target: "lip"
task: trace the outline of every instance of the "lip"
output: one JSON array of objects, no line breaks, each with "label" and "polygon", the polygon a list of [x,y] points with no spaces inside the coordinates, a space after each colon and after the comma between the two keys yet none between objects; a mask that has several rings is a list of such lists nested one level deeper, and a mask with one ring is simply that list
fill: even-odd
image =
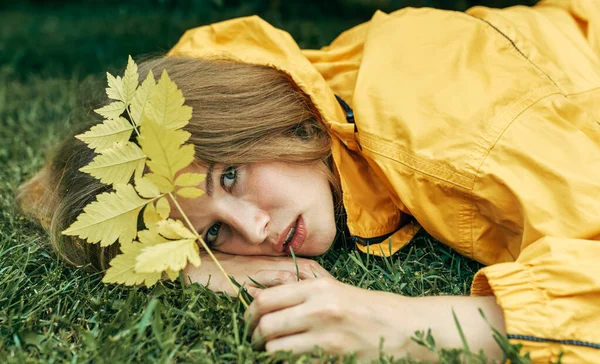
[{"label": "lip", "polygon": [[299,217],[298,217],[290,223],[286,229],[280,234],[277,245],[276,244],[277,249],[275,249],[279,252],[284,252],[284,244],[287,236],[290,230],[297,224]]},{"label": "lip", "polygon": [[297,220],[295,221],[296,225],[296,230],[290,242],[287,246],[283,247],[283,253],[290,254],[290,247],[293,248],[294,252],[298,252],[303,245],[305,241],[307,233],[305,225],[302,216],[299,216]]}]

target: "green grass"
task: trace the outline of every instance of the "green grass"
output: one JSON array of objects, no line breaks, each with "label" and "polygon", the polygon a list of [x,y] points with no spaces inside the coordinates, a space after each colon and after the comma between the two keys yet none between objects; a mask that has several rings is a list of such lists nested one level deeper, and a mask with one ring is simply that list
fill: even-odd
[{"label": "green grass", "polygon": [[[42,7],[27,6],[8,8],[0,13],[0,163],[0,318],[0,362],[121,362],[132,361],[155,362],[307,362],[307,356],[298,357],[285,352],[274,356],[252,349],[244,334],[243,312],[238,302],[211,292],[200,286],[184,288],[178,283],[162,283],[150,289],[117,287],[102,284],[99,276],[64,266],[47,247],[47,238],[41,229],[20,215],[14,207],[14,190],[44,163],[45,156],[69,129],[89,112],[85,102],[103,91],[103,71],[116,72],[125,62],[128,54],[136,55],[167,51],[186,28],[221,19],[258,12],[269,21],[290,31],[303,47],[317,47],[329,41],[341,30],[367,19],[372,14],[355,10],[365,9],[364,0],[341,15],[326,9],[316,13],[305,9],[294,17],[276,1],[241,2],[239,7],[217,7],[208,5],[219,1],[181,1],[185,6],[167,6],[178,2],[155,1],[142,8],[113,1],[111,7],[91,4]],[[340,248],[317,259],[340,280],[364,288],[389,291],[411,296],[450,294],[468,294],[471,279],[480,266],[436,242],[426,234],[420,234],[400,253],[388,259],[368,257],[352,249]],[[422,335],[424,345],[432,344]],[[334,360],[316,352],[324,360]]]}]

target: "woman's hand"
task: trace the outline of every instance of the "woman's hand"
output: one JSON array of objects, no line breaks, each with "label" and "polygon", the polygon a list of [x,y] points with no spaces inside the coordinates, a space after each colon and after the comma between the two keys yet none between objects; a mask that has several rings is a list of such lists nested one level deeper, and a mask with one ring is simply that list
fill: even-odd
[{"label": "woman's hand", "polygon": [[265,347],[266,351],[291,350],[296,353],[311,352],[317,345],[329,353],[340,354],[355,352],[360,360],[377,358],[381,347],[384,353],[397,357],[409,354],[415,359],[426,360],[436,360],[435,355],[410,340],[416,331],[431,328],[439,347],[463,347],[451,311],[456,312],[471,348],[475,352],[483,348],[491,359],[501,358],[501,354],[492,337],[492,332],[477,310],[482,308],[493,325],[502,331],[504,326],[502,314],[493,297],[470,297],[450,296],[409,298],[391,293],[360,289],[331,279],[313,279],[260,291],[246,312],[245,318],[250,321],[253,342],[259,347]]},{"label": "woman's hand", "polygon": [[412,333],[407,331],[397,322],[397,318],[402,315],[397,296],[389,293],[363,290],[331,279],[317,279],[265,290],[259,293],[244,315],[250,322],[253,343],[258,347],[265,347],[267,351],[291,350],[297,353],[311,352],[317,345],[327,352],[341,354],[355,351],[359,358],[377,358],[381,336],[385,337],[384,347],[388,348],[405,346]]},{"label": "woman's hand", "polygon": [[[291,257],[251,256],[234,255],[217,252],[213,252],[227,273],[231,276],[240,284],[244,285],[250,295],[254,296],[261,290],[252,280],[264,286],[270,287],[295,282],[299,280],[325,277],[332,278],[328,271],[321,267],[319,263],[310,259],[296,258],[298,266],[299,278],[296,272],[296,265]],[[189,264],[183,272],[187,283],[199,283],[204,285],[208,284],[208,288],[216,292],[224,292],[232,297],[237,295],[210,257],[203,253],[201,266],[197,268]]]}]

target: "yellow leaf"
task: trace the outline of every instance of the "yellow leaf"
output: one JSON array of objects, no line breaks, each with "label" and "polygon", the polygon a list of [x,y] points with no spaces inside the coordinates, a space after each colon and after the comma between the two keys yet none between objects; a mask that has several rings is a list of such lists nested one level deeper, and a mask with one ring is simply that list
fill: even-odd
[{"label": "yellow leaf", "polygon": [[142,230],[138,232],[138,239],[139,241],[147,246],[153,246],[157,244],[161,244],[170,241],[158,234],[157,230],[147,229],[146,230]]},{"label": "yellow leaf", "polygon": [[119,118],[121,114],[125,111],[126,105],[121,101],[115,101],[101,108],[93,110],[97,113],[108,119],[115,119]]},{"label": "yellow leaf", "polygon": [[147,178],[158,187],[161,193],[165,194],[173,191],[175,187],[174,186],[169,180],[162,176],[158,175],[154,173],[147,173],[144,178]]},{"label": "yellow leaf", "polygon": [[67,229],[61,233],[65,235],[77,236],[88,241],[90,243],[96,243],[100,242],[100,246],[108,246],[114,243],[118,239],[120,244],[131,242],[136,236],[138,215],[142,208],[152,200],[143,199],[138,196],[132,185],[116,184],[114,187],[116,192],[108,192],[97,195],[97,200],[87,205],[74,223]]},{"label": "yellow leaf", "polygon": [[135,188],[139,195],[145,198],[155,198],[161,195],[159,188],[149,179],[145,177],[135,178]]},{"label": "yellow leaf", "polygon": [[157,201],[156,206],[156,210],[159,215],[162,219],[167,219],[170,214],[171,210],[170,204],[169,203],[166,197],[162,197]]},{"label": "yellow leaf", "polygon": [[171,281],[175,281],[178,279],[179,275],[179,271],[178,271],[167,269],[166,272],[167,275]]},{"label": "yellow leaf", "polygon": [[133,60],[131,56],[129,56],[128,59],[127,67],[126,67],[122,81],[123,81],[122,92],[122,101],[127,105],[129,105],[133,99],[138,83],[139,76],[138,73],[138,66]]},{"label": "yellow leaf", "polygon": [[168,220],[163,220],[157,223],[157,230],[159,234],[166,238],[171,239],[196,239],[196,234],[192,233],[189,229],[185,227],[181,221],[173,219],[166,219]]},{"label": "yellow leaf", "polygon": [[157,272],[162,272],[168,270],[180,271],[185,268],[188,262],[197,267],[201,264],[199,250],[195,240],[189,239],[184,239],[164,243],[149,247],[143,249],[137,257],[135,266],[134,268],[136,272],[144,273]]},{"label": "yellow leaf", "polygon": [[100,179],[102,183],[108,184],[128,183],[136,169],[143,169],[146,160],[146,156],[138,146],[131,142],[124,143],[115,143],[112,148],[104,150],[101,154],[96,156],[93,161],[79,170]]},{"label": "yellow leaf", "polygon": [[135,241],[127,243],[121,245],[121,250],[122,254],[118,255],[109,262],[111,266],[107,271],[103,279],[104,283],[122,283],[128,285],[138,285],[144,283],[148,288],[161,278],[160,272],[146,273],[142,273],[136,272],[134,268],[136,263],[136,259],[142,249],[166,242],[168,241],[156,233],[149,230],[143,230],[138,233],[139,242]]},{"label": "yellow leaf", "polygon": [[142,121],[142,117],[148,104],[148,102],[153,91],[155,86],[155,81],[154,76],[151,70],[150,70],[147,75],[146,79],[142,83],[136,91],[130,106],[131,116],[136,125],[140,125]]},{"label": "yellow leaf", "polygon": [[105,89],[107,94],[110,99],[118,100],[122,102],[124,101],[123,94],[123,81],[120,76],[115,77],[111,74],[107,72],[107,82],[109,87]]},{"label": "yellow leaf", "polygon": [[205,174],[193,173],[183,173],[178,176],[175,180],[175,184],[176,186],[187,187],[194,187],[198,186],[201,182],[205,180],[206,175]]},{"label": "yellow leaf", "polygon": [[105,283],[117,283],[131,286],[135,285],[144,284],[149,287],[155,284],[161,277],[161,272],[152,272],[142,273],[134,270],[137,258],[139,255],[142,249],[147,248],[149,245],[134,241],[121,244],[120,248],[122,253],[114,257],[109,263],[111,267],[107,270],[105,275],[102,280]]},{"label": "yellow leaf", "polygon": [[[153,203],[149,203],[144,209],[143,216],[144,224],[148,230],[156,230],[157,226],[157,223],[163,219],[161,217],[156,210],[156,208]],[[139,235],[141,233],[138,233],[138,237]]]},{"label": "yellow leaf", "polygon": [[174,181],[175,175],[194,161],[194,146],[191,144],[181,146],[181,140],[185,132],[170,130],[150,119],[145,119],[141,127],[140,135],[138,139],[142,149],[149,159],[146,163],[152,172],[162,176],[170,181]]},{"label": "yellow leaf", "polygon": [[204,193],[204,191],[200,189],[192,187],[185,187],[177,190],[176,193],[178,195],[185,198],[196,198],[202,196]]},{"label": "yellow leaf", "polygon": [[148,110],[149,116],[157,122],[169,129],[173,130],[182,128],[188,123],[192,115],[192,108],[184,104],[185,100],[181,92],[175,83],[171,81],[166,70],[163,70],[161,77],[152,93]]},{"label": "yellow leaf", "polygon": [[88,147],[99,152],[112,147],[114,143],[118,142],[123,143],[128,141],[132,133],[133,127],[126,119],[122,117],[111,119],[107,119],[102,123],[94,126],[84,133],[76,136],[79,139],[86,143]]}]

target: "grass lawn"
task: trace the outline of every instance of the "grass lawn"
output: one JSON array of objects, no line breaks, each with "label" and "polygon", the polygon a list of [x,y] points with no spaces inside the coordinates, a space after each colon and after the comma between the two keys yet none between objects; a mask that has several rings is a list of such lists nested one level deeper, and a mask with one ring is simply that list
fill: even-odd
[{"label": "grass lawn", "polygon": [[[41,166],[52,146],[89,112],[85,102],[104,91],[104,71],[117,72],[125,65],[128,54],[137,55],[166,52],[187,28],[235,16],[258,13],[272,23],[289,31],[303,47],[318,47],[330,41],[339,32],[370,17],[374,9],[362,1],[347,1],[355,5],[341,13],[325,6],[295,5],[283,6],[277,1],[226,1],[237,6],[223,6],[219,0],[155,1],[125,3],[116,1],[41,5],[16,5],[0,10],[0,241],[0,362],[128,362],[249,362],[305,361],[309,356],[297,357],[285,352],[275,356],[253,350],[244,335],[243,311],[237,301],[213,293],[200,286],[184,288],[178,283],[161,283],[150,289],[117,287],[100,283],[101,277],[67,267],[49,250],[44,232],[15,211],[14,190]],[[317,259],[340,280],[364,288],[390,291],[411,296],[451,294],[468,294],[471,280],[480,265],[458,255],[423,233],[418,235],[402,252],[388,259],[368,257],[350,248],[341,247]],[[439,1],[446,5],[454,3],[463,8],[469,1]],[[402,1],[372,1],[389,7]],[[414,1],[423,4],[438,4],[434,1]],[[508,6],[511,1],[495,1]]]}]

